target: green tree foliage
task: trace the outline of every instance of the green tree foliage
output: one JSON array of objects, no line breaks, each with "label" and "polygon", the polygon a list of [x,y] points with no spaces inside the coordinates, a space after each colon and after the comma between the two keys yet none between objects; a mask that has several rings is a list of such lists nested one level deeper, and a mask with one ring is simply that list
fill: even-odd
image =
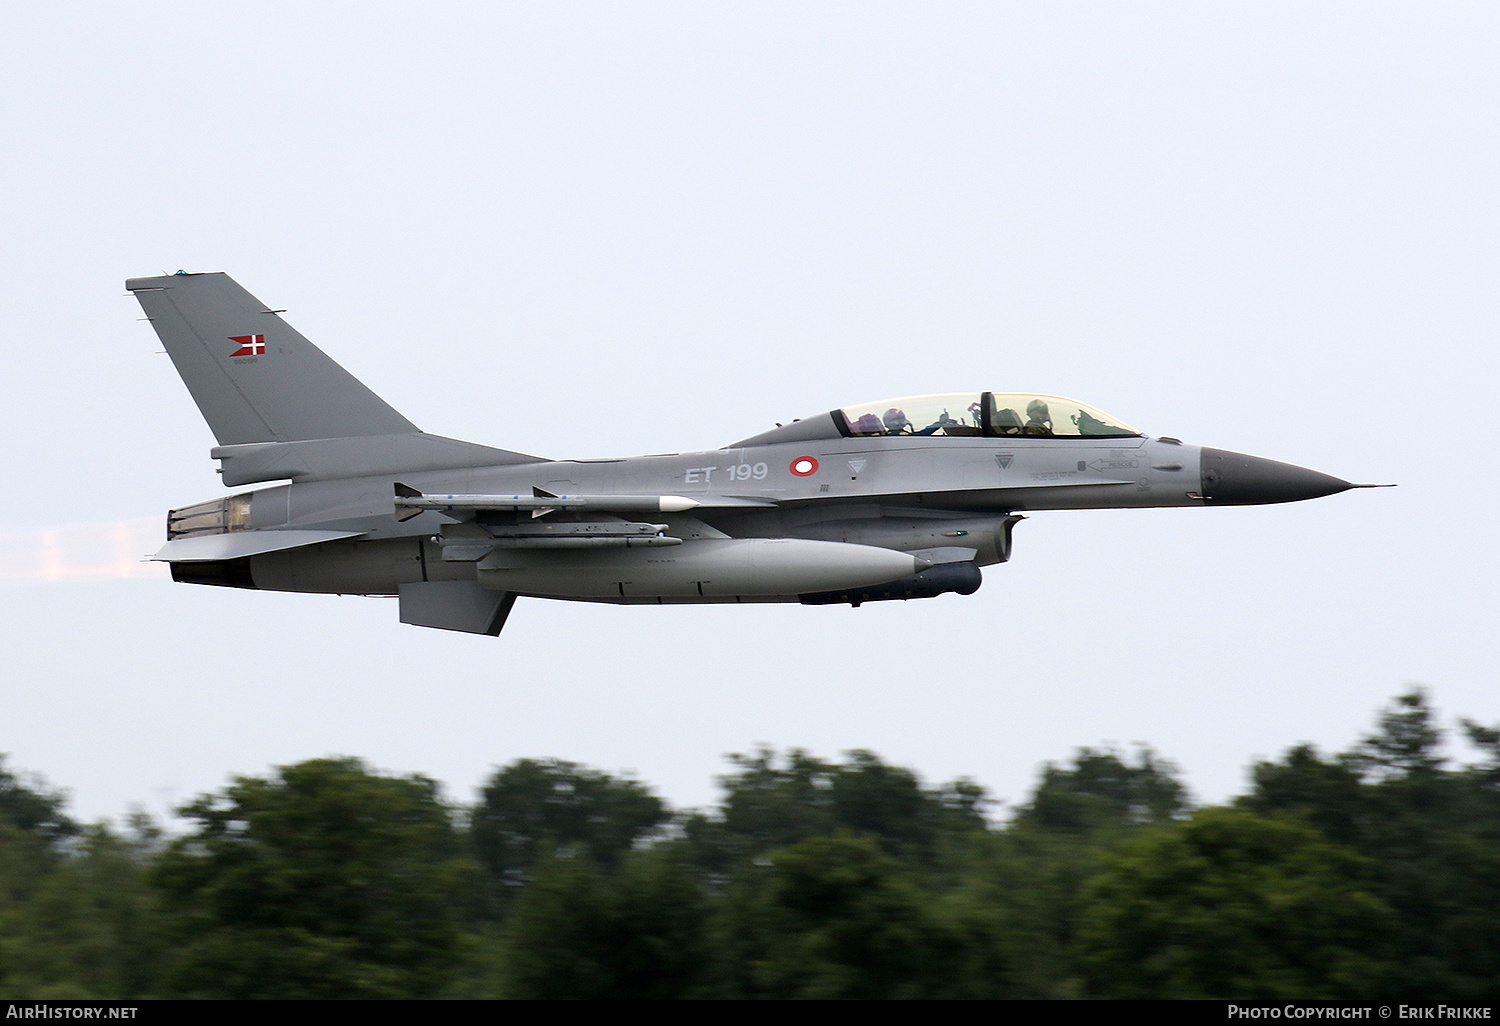
[{"label": "green tree foliage", "polygon": [[1124,842],[1087,888],[1078,948],[1095,994],[1120,998],[1243,998],[1248,999],[1351,998],[1366,996],[1386,972],[1382,946],[1392,921],[1388,907],[1372,893],[1373,864],[1348,848],[1328,842],[1309,826],[1232,809],[1199,810],[1187,822],[1153,830]]},{"label": "green tree foliage", "polygon": [[1347,758],[1349,762],[1364,769],[1366,774],[1378,780],[1411,782],[1434,777],[1445,761],[1440,751],[1444,734],[1435,721],[1435,715],[1422,689],[1414,689],[1397,697],[1378,717],[1378,730],[1364,739]]},{"label": "green tree foliage", "polygon": [[862,750],[849,751],[844,764],[822,761],[797,748],[782,756],[764,747],[752,755],[735,754],[728,756],[736,771],[719,778],[724,794],[718,817],[691,816],[684,826],[703,863],[722,872],[734,864],[815,837],[843,833],[875,837],[888,855],[931,861],[946,837],[986,830],[985,809],[990,803],[981,787],[963,778],[934,790],[924,789],[914,772],[884,763],[876,754]]},{"label": "green tree foliage", "polygon": [[1115,750],[1079,748],[1070,767],[1064,768],[1048,762],[1043,768],[1042,778],[1029,804],[1018,811],[1018,821],[1046,830],[1086,834],[1098,831],[1167,822],[1183,814],[1190,807],[1186,789],[1177,778],[1177,768],[1146,746],[1140,746],[1133,764]]},{"label": "green tree foliage", "polygon": [[[696,814],[683,819],[679,836],[627,854],[613,873],[581,845],[561,846],[535,863],[534,874],[509,916],[504,991],[527,997],[774,995],[808,992],[875,993],[866,977],[853,978],[854,962],[824,965],[818,980],[782,978],[805,959],[789,954],[782,970],[748,971],[746,959],[763,963],[789,945],[821,945],[811,935],[881,943],[870,930],[882,901],[910,912],[926,932],[923,943],[946,936],[950,950],[976,928],[972,917],[934,918],[907,867],[931,864],[945,838],[985,830],[983,791],[965,781],[929,792],[912,772],[885,764],[870,752],[850,752],[845,763],[830,763],[795,750],[783,757],[765,749],[751,756],[730,756],[736,771],[721,779],[726,794],[718,815]],[[848,883],[864,869],[873,888],[861,901],[833,902],[824,925],[787,919],[790,880],[810,881],[821,871],[831,881]],[[883,987],[893,979],[888,967],[875,974]],[[908,973],[911,994],[922,990]],[[856,872],[850,859],[869,863]],[[852,958],[833,950],[827,958]]]},{"label": "green tree foliage", "polygon": [[615,955],[616,981],[613,997],[655,999],[712,995],[706,990],[712,955],[708,930],[712,908],[708,894],[695,870],[684,860],[681,846],[669,845],[653,850],[630,852],[615,880],[613,902],[618,938]]},{"label": "green tree foliage", "polygon": [[1279,762],[1257,762],[1252,768],[1253,790],[1237,802],[1242,807],[1268,813],[1294,813],[1316,827],[1327,837],[1343,844],[1357,845],[1367,828],[1370,810],[1365,785],[1358,770],[1345,759],[1324,759],[1313,745],[1302,744],[1289,749]]},{"label": "green tree foliage", "polygon": [[497,883],[510,890],[523,885],[543,848],[576,848],[608,871],[639,841],[671,817],[664,803],[639,782],[563,761],[521,759],[496,771],[482,790],[480,803],[471,814],[470,834],[476,856]]},{"label": "green tree foliage", "polygon": [[144,865],[156,846],[154,827],[142,816],[133,818],[134,836],[122,839],[102,825],[82,829],[63,812],[65,796],[34,775],[13,773],[0,765],[0,998],[87,999],[151,993],[160,949],[155,899],[144,879]]},{"label": "green tree foliage", "polygon": [[959,857],[955,883],[942,900],[952,913],[988,937],[988,947],[969,948],[970,956],[982,963],[968,978],[983,981],[988,993],[973,995],[1041,999],[1082,997],[1082,982],[1074,965],[1074,938],[1080,913],[1080,896],[1085,882],[1097,872],[1101,849],[1077,835],[1044,831],[1022,823],[1013,823],[1008,828],[975,837]]},{"label": "green tree foliage", "polygon": [[1306,744],[1290,750],[1279,762],[1260,762],[1252,768],[1253,789],[1238,804],[1256,812],[1292,814],[1368,857],[1375,867],[1373,890],[1393,911],[1399,924],[1392,937],[1393,972],[1384,993],[1412,998],[1494,1000],[1500,997],[1500,796],[1490,730],[1466,722],[1468,737],[1491,758],[1485,763],[1457,771],[1444,770],[1443,734],[1425,693],[1416,688],[1401,695],[1379,714],[1376,730],[1345,753],[1327,758]]},{"label": "green tree foliage", "polygon": [[615,876],[607,876],[587,860],[566,851],[546,851],[538,860],[531,880],[512,911],[507,926],[502,996],[535,999],[654,999],[707,996],[709,900],[692,870],[680,861],[671,846],[627,854]]},{"label": "green tree foliage", "polygon": [[546,850],[530,868],[530,880],[509,916],[504,971],[504,996],[531,999],[587,999],[609,997],[618,975],[612,962],[616,925],[607,880],[588,859]]},{"label": "green tree foliage", "polygon": [[722,837],[717,839],[733,855],[744,858],[796,843],[812,836],[831,833],[838,827],[832,800],[832,765],[799,749],[792,749],[782,761],[772,749],[762,748],[753,755],[732,754],[728,758],[737,770],[718,779],[724,794],[721,806]]},{"label": "green tree foliage", "polygon": [[61,811],[66,803],[66,795],[49,787],[44,781],[32,775],[14,773],[5,767],[5,755],[0,752],[0,822],[37,837],[47,844],[55,847],[65,839],[78,834],[78,826]]},{"label": "green tree foliage", "polygon": [[1045,764],[1034,792],[1006,828],[971,834],[951,858],[955,865],[946,873],[952,888],[943,899],[950,910],[969,923],[970,937],[985,936],[984,944],[971,943],[964,950],[977,967],[964,977],[985,996],[1040,998],[1074,998],[1086,993],[1076,962],[1075,944],[1085,883],[1100,870],[1100,859],[1108,848],[1152,825],[1173,822],[1188,809],[1187,794],[1172,764],[1142,745],[1132,759],[1114,750],[1080,748],[1068,765]]},{"label": "green tree foliage", "polygon": [[163,941],[156,897],[146,881],[145,864],[154,849],[155,833],[148,822],[136,818],[133,837],[120,837],[101,824],[87,828],[66,859],[48,865],[25,901],[0,914],[0,996],[40,999],[91,999],[149,995],[153,992],[163,953]]},{"label": "green tree foliage", "polygon": [[466,953],[460,912],[475,875],[434,781],[416,776],[397,778],[374,774],[356,759],[320,759],[281,768],[268,778],[242,777],[220,794],[203,796],[179,810],[198,825],[192,833],[173,842],[157,861],[153,876],[172,916],[170,925],[177,955],[166,984],[170,993],[186,996],[309,998],[427,997],[442,993],[458,972]]},{"label": "green tree foliage", "polygon": [[1460,721],[1480,761],[1455,767],[1427,695],[1417,689],[1396,697],[1361,741],[1335,756],[1303,744],[1252,768],[1252,789],[1230,806],[1190,811],[1174,766],[1150,750],[1085,749],[1042,770],[1035,790],[1004,826],[987,822],[988,797],[969,780],[928,788],[915,773],[857,749],[832,762],[799,750],[732,756],[716,808],[675,815],[641,783],[567,762],[525,759],[496,770],[466,817],[444,806],[432,780],[376,774],[354,759],[316,760],[236,782],[183,808],[194,828],[168,843],[144,817],[123,834],[69,821],[60,791],[0,766],[0,997],[77,998],[158,996],[656,998],[685,997],[1342,997],[1490,1001],[1500,998],[1500,728]]},{"label": "green tree foliage", "polygon": [[52,860],[44,842],[35,835],[5,822],[0,822],[0,995],[7,998],[38,996],[30,992],[39,984],[25,962],[30,940],[26,926],[28,906],[40,885],[48,876]]},{"label": "green tree foliage", "polygon": [[1500,727],[1486,727],[1474,721],[1464,718],[1459,721],[1462,728],[1471,745],[1480,750],[1485,760],[1468,768],[1468,772],[1474,784],[1486,789],[1500,787]]},{"label": "green tree foliage", "polygon": [[883,853],[873,837],[818,836],[770,853],[763,866],[750,866],[737,882],[726,909],[728,949],[735,953],[726,984],[729,996],[778,998],[909,998],[944,996],[958,932],[945,929],[905,867]]}]

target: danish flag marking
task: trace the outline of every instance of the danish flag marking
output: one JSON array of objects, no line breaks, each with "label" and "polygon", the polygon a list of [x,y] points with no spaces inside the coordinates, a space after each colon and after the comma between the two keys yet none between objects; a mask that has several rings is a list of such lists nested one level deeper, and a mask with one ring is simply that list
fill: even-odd
[{"label": "danish flag marking", "polygon": [[229,340],[240,344],[241,348],[230,354],[230,358],[239,357],[265,355],[265,339],[263,334],[240,336],[230,336]]}]

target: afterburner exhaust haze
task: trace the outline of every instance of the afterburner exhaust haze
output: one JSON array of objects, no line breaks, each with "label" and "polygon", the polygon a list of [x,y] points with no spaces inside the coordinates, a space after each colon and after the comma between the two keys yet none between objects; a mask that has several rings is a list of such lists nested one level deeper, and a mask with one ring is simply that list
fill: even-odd
[{"label": "afterburner exhaust haze", "polygon": [[163,567],[149,560],[149,553],[160,546],[161,522],[159,518],[140,518],[131,520],[15,529],[0,532],[0,584],[21,584],[93,581],[104,579],[165,578]]}]

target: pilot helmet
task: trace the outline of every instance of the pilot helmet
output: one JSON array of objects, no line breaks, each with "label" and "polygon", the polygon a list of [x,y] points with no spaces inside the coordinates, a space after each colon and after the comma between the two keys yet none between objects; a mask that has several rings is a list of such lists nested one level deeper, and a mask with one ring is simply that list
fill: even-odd
[{"label": "pilot helmet", "polygon": [[1050,419],[1050,412],[1047,403],[1040,399],[1033,399],[1028,404],[1026,410],[1028,418],[1042,420],[1046,420]]},{"label": "pilot helmet", "polygon": [[899,432],[910,426],[909,421],[902,410],[898,408],[891,408],[886,411],[883,418],[884,425],[887,430],[893,432]]}]

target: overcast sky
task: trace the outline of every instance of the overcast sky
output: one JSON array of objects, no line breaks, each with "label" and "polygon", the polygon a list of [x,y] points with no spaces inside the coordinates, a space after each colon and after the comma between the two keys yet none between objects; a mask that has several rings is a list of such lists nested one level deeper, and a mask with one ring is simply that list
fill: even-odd
[{"label": "overcast sky", "polygon": [[[1024,799],[1039,766],[1083,745],[1149,743],[1180,765],[1199,800],[1217,801],[1242,789],[1246,765],[1301,741],[1346,747],[1391,695],[1419,682],[1447,715],[1496,723],[1496,529],[1500,9],[1492,3],[549,3],[17,5],[0,7],[0,256],[8,431],[0,519],[0,599],[5,623],[0,752],[72,791],[75,815],[120,817],[132,801],[160,812],[236,775],[333,753],[439,778],[463,801],[495,764],[548,755],[640,775],[678,806],[710,803],[724,754],[763,743],[835,755],[867,747],[936,781],[967,774],[1012,803]],[[991,389],[1072,395],[1146,431],[1399,487],[1270,507],[1038,513],[1017,528],[1014,556],[973,596],[843,607],[619,607],[522,599],[498,640],[399,625],[394,601],[177,586],[139,557],[159,547],[165,510],[221,495],[206,428],[122,280],[179,269],[228,272],[425,430],[549,457],[602,457],[717,447],[797,416],[903,394]]]}]

